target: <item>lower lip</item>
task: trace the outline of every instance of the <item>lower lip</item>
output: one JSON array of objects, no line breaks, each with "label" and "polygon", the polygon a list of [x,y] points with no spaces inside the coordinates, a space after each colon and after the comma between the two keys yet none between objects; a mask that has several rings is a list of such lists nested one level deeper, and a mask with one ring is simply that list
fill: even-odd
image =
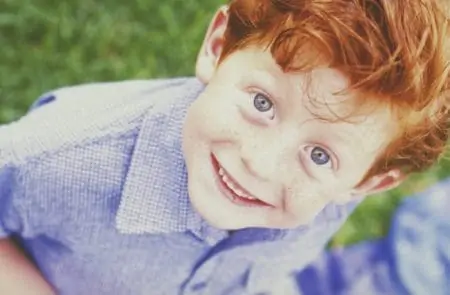
[{"label": "lower lip", "polygon": [[270,205],[266,203],[256,199],[257,200],[252,200],[244,198],[241,197],[235,194],[223,181],[219,173],[220,166],[216,158],[211,154],[211,158],[215,174],[215,176],[216,182],[220,190],[225,197],[229,200],[235,204],[240,206],[249,207],[271,207]]}]

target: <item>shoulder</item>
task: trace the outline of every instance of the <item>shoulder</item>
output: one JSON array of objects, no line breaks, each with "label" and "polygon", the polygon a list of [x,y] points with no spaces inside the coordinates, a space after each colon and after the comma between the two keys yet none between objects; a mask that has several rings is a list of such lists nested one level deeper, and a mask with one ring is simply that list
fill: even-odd
[{"label": "shoulder", "polygon": [[[135,81],[84,85],[60,89],[52,91],[38,99],[28,114],[19,120],[8,125],[0,126],[0,182],[8,185],[0,188],[0,196],[7,194],[22,218],[22,229],[25,234],[35,233],[51,226],[72,220],[96,221],[109,220],[112,212],[119,201],[123,184],[126,178],[132,158],[136,151],[136,143],[146,121],[153,125],[153,119],[170,108],[164,106],[168,103],[172,104],[177,102],[175,97],[191,86],[192,79],[184,79],[148,81]],[[41,218],[43,214],[53,217],[49,219]]]},{"label": "shoulder", "polygon": [[135,133],[139,128],[144,115],[161,101],[170,100],[171,89],[179,87],[190,79],[168,79],[166,80],[130,81],[107,83],[98,83],[62,88],[47,93],[39,98],[33,105],[29,113],[16,122],[0,127],[0,154],[4,161],[24,162],[73,148],[88,145],[95,142],[123,137]]},{"label": "shoulder", "polygon": [[138,99],[144,97],[148,98],[148,96],[160,90],[172,87],[185,83],[188,79],[186,78],[180,78],[176,79],[133,80],[110,82],[91,83],[73,86],[64,87],[50,91],[39,97],[31,107],[31,112],[45,105],[56,105],[60,107],[70,107],[73,109],[91,107],[103,109],[116,104],[126,102],[129,104]]}]

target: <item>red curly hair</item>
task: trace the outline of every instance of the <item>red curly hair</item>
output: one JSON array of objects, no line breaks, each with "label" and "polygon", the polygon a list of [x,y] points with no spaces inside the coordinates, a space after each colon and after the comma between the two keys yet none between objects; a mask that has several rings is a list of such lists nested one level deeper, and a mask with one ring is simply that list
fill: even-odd
[{"label": "red curly hair", "polygon": [[[446,101],[449,85],[448,32],[449,22],[445,7],[437,0],[231,0],[229,4],[229,15],[221,61],[235,51],[251,45],[263,46],[269,50],[277,63],[285,71],[308,71],[319,65],[326,66],[339,70],[346,75],[350,82],[350,90],[373,95],[359,95],[361,103],[383,104],[389,107],[396,116],[401,131],[376,160],[361,182],[374,175],[396,168],[407,174],[423,171],[432,165],[444,151],[448,137],[449,125],[449,107]],[[320,54],[320,58],[312,58],[311,49]]]}]

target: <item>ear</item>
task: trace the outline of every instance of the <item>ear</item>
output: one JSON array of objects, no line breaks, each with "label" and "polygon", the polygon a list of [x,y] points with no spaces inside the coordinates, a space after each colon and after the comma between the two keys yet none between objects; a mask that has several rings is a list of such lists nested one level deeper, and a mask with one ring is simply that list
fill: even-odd
[{"label": "ear", "polygon": [[399,170],[395,169],[378,175],[373,176],[364,182],[358,185],[353,191],[353,195],[365,196],[379,193],[387,191],[395,188],[398,186],[406,179],[406,175]]},{"label": "ear", "polygon": [[214,16],[209,26],[199,53],[197,58],[196,67],[196,75],[199,80],[206,84],[210,81],[216,69],[223,47],[223,43],[224,35],[228,20],[228,6],[221,6]]}]

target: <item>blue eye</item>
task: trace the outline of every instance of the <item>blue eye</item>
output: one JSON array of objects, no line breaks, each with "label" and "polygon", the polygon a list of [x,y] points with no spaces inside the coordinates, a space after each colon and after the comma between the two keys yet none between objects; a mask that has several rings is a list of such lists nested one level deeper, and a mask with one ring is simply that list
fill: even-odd
[{"label": "blue eye", "polygon": [[260,112],[266,112],[270,111],[273,107],[273,105],[272,101],[263,94],[259,93],[256,93],[254,96],[253,103],[254,107]]},{"label": "blue eye", "polygon": [[311,154],[310,156],[312,161],[316,164],[322,166],[328,164],[330,161],[330,157],[327,152],[323,149],[319,147],[314,147],[311,152]]}]

